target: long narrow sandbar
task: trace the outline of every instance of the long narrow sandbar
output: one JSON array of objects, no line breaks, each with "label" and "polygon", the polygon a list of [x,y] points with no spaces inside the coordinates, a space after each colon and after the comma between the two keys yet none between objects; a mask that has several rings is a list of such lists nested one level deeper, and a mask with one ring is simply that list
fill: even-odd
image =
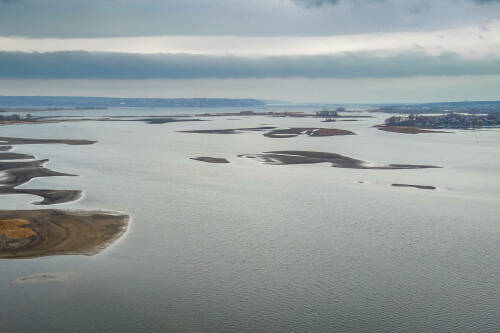
[{"label": "long narrow sandbar", "polygon": [[58,139],[37,139],[27,138],[5,137],[0,137],[0,144],[13,145],[36,144],[56,144],[79,145],[87,145],[96,143],[96,141],[84,140],[80,140]]},{"label": "long narrow sandbar", "polygon": [[334,153],[307,151],[271,151],[257,154],[249,154],[237,155],[240,157],[257,159],[264,163],[274,165],[308,164],[323,163],[330,163],[332,167],[340,168],[363,169],[379,169],[383,170],[396,169],[411,169],[434,168],[440,168],[436,166],[424,165],[398,164],[392,164],[380,166],[376,166],[361,160],[356,159]]},{"label": "long narrow sandbar", "polygon": [[434,190],[437,188],[434,186],[420,185],[402,184],[391,184],[392,186],[397,187],[410,187],[419,189]]},{"label": "long narrow sandbar", "polygon": [[205,162],[210,163],[214,163],[225,164],[230,163],[227,159],[223,158],[207,157],[195,157],[189,159]]}]

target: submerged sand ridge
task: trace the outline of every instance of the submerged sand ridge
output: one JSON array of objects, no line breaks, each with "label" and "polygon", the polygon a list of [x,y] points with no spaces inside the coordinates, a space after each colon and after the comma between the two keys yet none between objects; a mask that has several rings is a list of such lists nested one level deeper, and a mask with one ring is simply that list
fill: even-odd
[{"label": "submerged sand ridge", "polygon": [[125,230],[129,219],[127,215],[104,212],[100,211],[70,212],[59,210],[9,210],[0,212],[0,258],[30,258],[43,256],[68,254],[93,255],[105,248],[120,236]]}]

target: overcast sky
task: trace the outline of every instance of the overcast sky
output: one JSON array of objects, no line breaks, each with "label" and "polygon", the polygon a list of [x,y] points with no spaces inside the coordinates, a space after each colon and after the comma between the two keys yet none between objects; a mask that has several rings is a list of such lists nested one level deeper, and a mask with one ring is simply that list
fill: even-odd
[{"label": "overcast sky", "polygon": [[284,99],[300,102],[379,102],[500,99],[500,0],[270,0],[26,0],[0,0],[0,95],[73,95],[183,97],[218,97]]}]

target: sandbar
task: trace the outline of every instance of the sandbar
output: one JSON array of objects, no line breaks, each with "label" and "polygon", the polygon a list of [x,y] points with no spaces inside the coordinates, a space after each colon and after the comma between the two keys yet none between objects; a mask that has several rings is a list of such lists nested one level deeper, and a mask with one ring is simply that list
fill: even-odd
[{"label": "sandbar", "polygon": [[434,186],[419,185],[401,184],[391,184],[392,186],[397,187],[411,187],[419,189],[435,190],[437,188]]},{"label": "sandbar", "polygon": [[326,137],[330,136],[351,135],[355,135],[355,133],[347,130],[336,129],[332,128],[289,128],[287,129],[278,129],[272,130],[264,134],[264,136],[272,138],[288,138],[295,137],[301,135],[306,135],[312,137]]},{"label": "sandbar", "polygon": [[227,159],[223,158],[207,157],[195,157],[190,159],[204,162],[213,163],[222,163],[222,164],[226,163],[230,163]]},{"label": "sandbar", "polygon": [[435,168],[440,168],[436,166],[425,165],[393,164],[378,166],[373,165],[364,161],[334,153],[307,151],[271,151],[258,154],[249,154],[237,155],[240,157],[257,159],[264,163],[274,165],[308,164],[323,163],[330,163],[332,167],[340,168],[363,169],[377,169],[381,170],[400,169],[412,169]]}]

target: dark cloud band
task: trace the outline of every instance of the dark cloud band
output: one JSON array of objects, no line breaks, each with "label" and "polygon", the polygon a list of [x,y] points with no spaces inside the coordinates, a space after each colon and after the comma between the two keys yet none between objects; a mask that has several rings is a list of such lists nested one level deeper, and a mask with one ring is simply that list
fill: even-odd
[{"label": "dark cloud band", "polygon": [[[335,5],[342,1],[351,1],[352,3],[352,0],[292,0],[295,2],[299,4],[303,5],[307,7],[320,7],[326,5]],[[480,4],[496,3],[500,3],[500,0],[470,0]],[[371,0],[369,1],[374,2],[378,1],[379,2],[384,0]]]},{"label": "dark cloud band", "polygon": [[163,78],[168,79],[221,78],[268,78],[275,77],[282,78],[293,77],[316,78],[355,78],[368,77],[372,78],[434,76],[481,75],[500,74],[500,58],[465,59],[455,54],[448,53],[437,56],[422,54],[407,54],[384,57],[377,57],[362,53],[358,53],[326,56],[293,56],[250,58],[224,56],[180,55],[148,55],[112,53],[67,52],[39,53],[0,52],[0,77],[9,78],[88,78],[133,79]]}]

